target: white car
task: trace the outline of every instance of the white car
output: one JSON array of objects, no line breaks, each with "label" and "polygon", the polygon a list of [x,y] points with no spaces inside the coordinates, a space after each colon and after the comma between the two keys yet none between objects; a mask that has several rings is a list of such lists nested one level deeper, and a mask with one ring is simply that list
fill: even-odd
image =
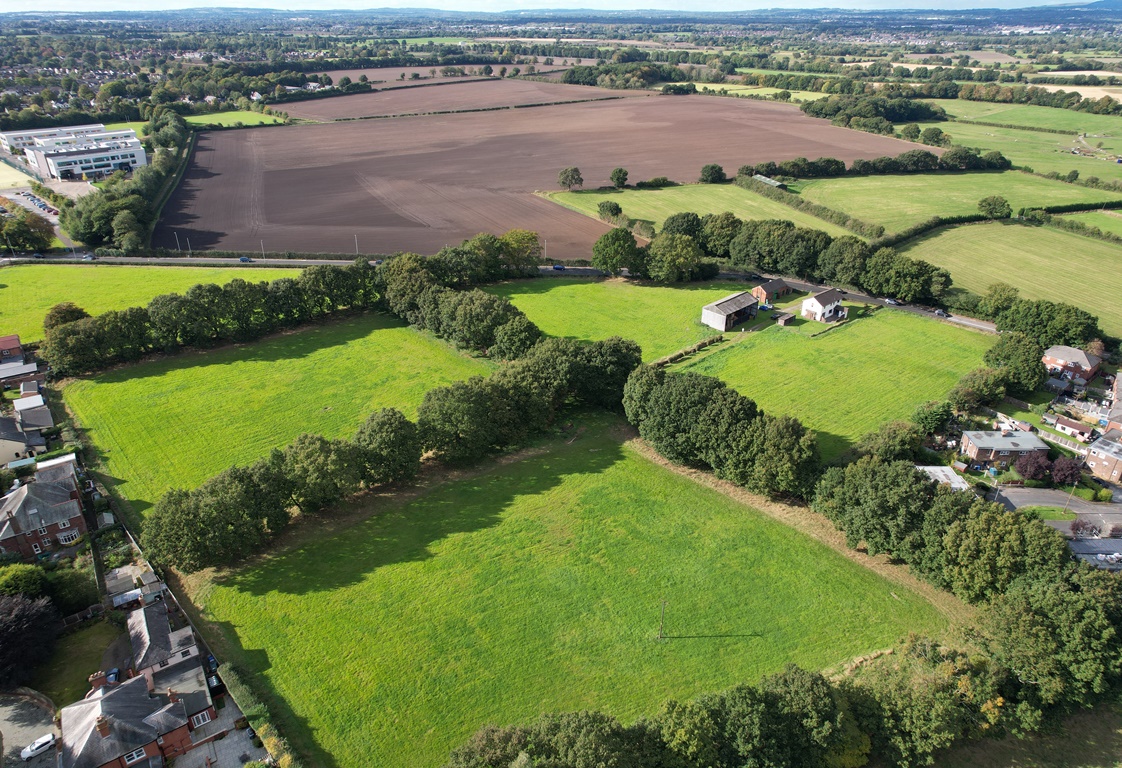
[{"label": "white car", "polygon": [[20,755],[23,761],[29,761],[35,757],[46,752],[55,746],[56,742],[56,736],[52,733],[41,737],[21,751]]},{"label": "white car", "polygon": [[888,298],[884,299],[885,304],[894,306],[898,306],[899,302],[896,300],[892,298]]}]

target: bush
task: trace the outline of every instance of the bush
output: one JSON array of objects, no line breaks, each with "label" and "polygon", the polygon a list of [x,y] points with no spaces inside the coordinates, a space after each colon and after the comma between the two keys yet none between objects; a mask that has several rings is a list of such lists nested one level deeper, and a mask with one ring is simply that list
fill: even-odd
[{"label": "bush", "polygon": [[621,206],[615,201],[606,200],[598,203],[598,215],[602,220],[611,221],[622,215],[623,212]]},{"label": "bush", "polygon": [[638,189],[656,189],[677,186],[677,183],[664,176],[660,176],[644,181],[637,182],[634,186]]},{"label": "bush", "polygon": [[724,183],[727,179],[724,169],[719,164],[706,164],[701,170],[699,182],[707,184],[715,184]]}]

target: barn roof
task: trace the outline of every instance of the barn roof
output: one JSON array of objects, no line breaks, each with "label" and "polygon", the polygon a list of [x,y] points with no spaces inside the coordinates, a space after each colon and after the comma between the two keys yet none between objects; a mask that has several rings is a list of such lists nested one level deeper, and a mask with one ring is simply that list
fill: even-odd
[{"label": "barn roof", "polygon": [[761,284],[759,287],[769,294],[789,288],[788,284],[782,279],[773,279]]},{"label": "barn roof", "polygon": [[702,309],[726,316],[742,310],[758,303],[757,299],[747,292],[738,292],[729,295],[713,303],[707,305]]}]

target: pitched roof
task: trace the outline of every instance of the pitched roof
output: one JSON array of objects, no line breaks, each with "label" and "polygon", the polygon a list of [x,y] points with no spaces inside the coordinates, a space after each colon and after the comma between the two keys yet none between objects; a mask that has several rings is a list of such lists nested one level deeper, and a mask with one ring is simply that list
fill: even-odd
[{"label": "pitched roof", "polygon": [[39,366],[35,363],[9,363],[0,365],[0,380],[29,375],[36,373]]},{"label": "pitched roof", "polygon": [[21,397],[13,401],[14,410],[18,412],[27,409],[44,406],[46,402],[42,394],[34,394]]},{"label": "pitched roof", "polygon": [[772,279],[758,286],[766,292],[771,293],[777,292],[791,287],[782,279]]},{"label": "pitched roof", "polygon": [[829,305],[843,300],[843,294],[835,288],[830,288],[813,295],[811,298],[815,299],[821,306],[825,307]]},{"label": "pitched roof", "polygon": [[194,656],[179,663],[156,671],[152,676],[152,687],[154,691],[161,694],[170,695],[169,691],[174,691],[183,703],[186,715],[191,716],[212,706],[212,702],[206,680],[206,676],[200,656]]},{"label": "pitched roof", "polygon": [[48,429],[54,426],[53,417],[48,407],[44,406],[40,406],[21,410],[16,412],[17,421],[20,431],[24,432]]},{"label": "pitched roof", "polygon": [[[183,702],[170,702],[166,696],[149,694],[146,677],[138,676],[115,686],[105,686],[90,694],[87,698],[61,709],[61,723],[60,764],[73,768],[96,768],[150,743],[184,725],[188,722]],[[104,716],[109,724],[108,736],[101,736],[97,729],[98,716]]]},{"label": "pitched roof", "polygon": [[187,627],[173,631],[170,624],[167,605],[160,601],[132,611],[128,617],[128,627],[134,658],[134,666],[137,671],[141,671],[178,656],[181,650],[196,645],[191,629]]},{"label": "pitched roof", "polygon": [[7,335],[5,336],[0,336],[0,349],[9,349],[20,346],[21,344],[19,335]]},{"label": "pitched roof", "polygon": [[1014,450],[1018,451],[1047,450],[1047,446],[1036,434],[1013,430],[1006,434],[1000,431],[969,431],[963,433],[965,438],[980,449],[989,450]]},{"label": "pitched roof", "polygon": [[1115,429],[1111,429],[1096,441],[1091,444],[1090,449],[1091,453],[1099,456],[1122,460],[1122,431]]},{"label": "pitched roof", "polygon": [[758,303],[757,299],[747,292],[738,292],[729,295],[717,301],[704,306],[703,309],[723,315],[729,315]]},{"label": "pitched roof", "polygon": [[26,532],[74,518],[81,515],[81,507],[78,501],[70,498],[70,489],[61,484],[56,483],[34,481],[22,485],[9,493],[0,500],[0,541],[22,532]]},{"label": "pitched roof", "polygon": [[1062,425],[1069,429],[1085,433],[1090,433],[1094,430],[1090,425],[1062,416],[1058,416],[1056,420],[1057,425]]},{"label": "pitched roof", "polygon": [[1056,345],[1049,348],[1045,351],[1045,356],[1054,358],[1069,363],[1075,363],[1085,369],[1089,369],[1093,368],[1101,363],[1101,358],[1095,355],[1092,355],[1080,349],[1063,345]]},{"label": "pitched roof", "polygon": [[26,441],[26,437],[18,428],[16,419],[12,417],[0,417],[0,440],[4,440],[23,443]]}]

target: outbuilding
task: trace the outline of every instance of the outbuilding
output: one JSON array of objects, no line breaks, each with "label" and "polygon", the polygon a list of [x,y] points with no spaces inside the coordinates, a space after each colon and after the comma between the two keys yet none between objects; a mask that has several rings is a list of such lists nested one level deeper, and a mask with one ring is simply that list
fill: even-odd
[{"label": "outbuilding", "polygon": [[721,331],[728,331],[736,325],[757,316],[759,301],[747,292],[737,292],[729,295],[717,301],[703,307],[701,320],[703,324]]}]

